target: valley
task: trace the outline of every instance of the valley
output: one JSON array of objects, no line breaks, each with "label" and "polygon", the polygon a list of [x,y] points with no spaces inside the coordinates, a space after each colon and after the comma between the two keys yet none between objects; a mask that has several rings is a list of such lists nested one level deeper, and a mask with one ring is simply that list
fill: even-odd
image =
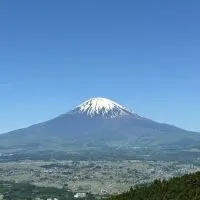
[{"label": "valley", "polygon": [[173,161],[150,161],[128,160],[118,160],[108,161],[104,160],[88,161],[60,161],[56,160],[48,161],[37,161],[23,160],[25,161],[11,162],[1,162],[0,169],[0,180],[5,181],[14,181],[17,183],[26,183],[47,187],[66,188],[73,192],[89,192],[98,196],[103,196],[113,194],[117,194],[128,190],[131,186],[147,184],[156,179],[168,179],[175,176],[180,176],[187,173],[199,171],[200,167],[198,164],[186,164]]}]

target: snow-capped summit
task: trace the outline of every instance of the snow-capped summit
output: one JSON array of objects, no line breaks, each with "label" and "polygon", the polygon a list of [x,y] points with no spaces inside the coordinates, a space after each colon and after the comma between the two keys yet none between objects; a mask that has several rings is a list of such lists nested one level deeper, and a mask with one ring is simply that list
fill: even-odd
[{"label": "snow-capped summit", "polygon": [[126,109],[126,108],[119,104],[115,102],[105,98],[99,97],[95,97],[97,98],[92,98],[84,102],[79,105],[73,110],[72,109],[71,113],[80,113],[85,114],[91,117],[98,116],[106,118],[114,118],[119,116],[128,115],[132,115],[132,113]]},{"label": "snow-capped summit", "polygon": [[[168,147],[176,146],[185,148],[185,143],[189,138],[188,148],[195,143],[196,145],[200,140],[200,136],[197,137],[197,133],[188,132],[174,126],[166,124],[158,123],[149,119],[140,116],[127,110],[127,109],[117,103],[105,98],[93,98],[84,102],[72,110],[57,117],[41,123],[33,125],[29,127],[17,130],[4,134],[0,135],[0,147],[2,147],[10,153],[10,146],[6,147],[5,144],[10,144],[13,146],[17,146],[18,148],[13,148],[13,152],[18,151],[19,147],[24,151],[31,150],[32,152],[39,153],[36,150],[39,144],[41,148],[44,147],[44,150],[49,149],[56,152],[59,150],[64,151],[69,150],[71,147],[77,154],[81,150],[87,153],[89,147],[92,152],[92,156],[97,154],[102,158],[106,155],[103,151],[102,155],[102,149],[106,147],[112,154],[112,149],[118,149],[120,147],[123,151],[128,149],[127,153],[130,153],[129,148],[132,149],[131,145],[144,147],[145,145],[153,148],[163,146],[170,146]],[[116,150],[115,158],[118,155]],[[176,135],[175,141],[173,135]],[[196,136],[197,140],[193,140]],[[111,153],[107,158],[110,158]],[[121,153],[119,155],[121,158]]]}]

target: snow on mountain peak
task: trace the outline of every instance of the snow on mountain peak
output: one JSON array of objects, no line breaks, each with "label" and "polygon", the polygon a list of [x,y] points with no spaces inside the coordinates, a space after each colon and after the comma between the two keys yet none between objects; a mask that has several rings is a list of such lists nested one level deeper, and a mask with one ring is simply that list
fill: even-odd
[{"label": "snow on mountain peak", "polygon": [[98,97],[96,98],[92,98],[84,102],[75,108],[72,112],[73,113],[83,113],[87,115],[92,117],[95,116],[101,116],[107,118],[112,118],[123,115],[129,115],[133,114],[126,109],[126,108],[115,102],[105,98]]}]

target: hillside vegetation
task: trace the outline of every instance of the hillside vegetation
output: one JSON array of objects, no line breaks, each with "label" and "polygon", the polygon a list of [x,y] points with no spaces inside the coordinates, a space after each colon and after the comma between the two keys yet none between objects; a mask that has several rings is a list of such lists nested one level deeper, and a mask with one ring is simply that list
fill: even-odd
[{"label": "hillside vegetation", "polygon": [[[44,187],[40,187],[26,183],[20,183],[10,182],[0,181],[0,200],[34,200],[39,199],[44,200],[48,199],[69,200],[74,200],[78,198],[74,198],[74,193],[64,188]],[[94,196],[89,193],[87,193],[85,198],[83,199],[88,200],[95,200]]]},{"label": "hillside vegetation", "polygon": [[134,189],[132,188],[127,192],[116,196],[112,196],[108,199],[111,200],[200,200],[200,172],[199,172],[191,174],[185,175],[181,177],[176,177],[171,179],[167,181],[165,180],[161,181],[159,180],[155,180],[151,185],[147,186],[139,186]]}]

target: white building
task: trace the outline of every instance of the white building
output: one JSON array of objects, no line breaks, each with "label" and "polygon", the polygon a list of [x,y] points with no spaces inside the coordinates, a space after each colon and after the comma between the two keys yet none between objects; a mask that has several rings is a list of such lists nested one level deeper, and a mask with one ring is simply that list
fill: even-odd
[{"label": "white building", "polygon": [[76,193],[74,196],[74,198],[82,198],[86,197],[86,193]]}]

